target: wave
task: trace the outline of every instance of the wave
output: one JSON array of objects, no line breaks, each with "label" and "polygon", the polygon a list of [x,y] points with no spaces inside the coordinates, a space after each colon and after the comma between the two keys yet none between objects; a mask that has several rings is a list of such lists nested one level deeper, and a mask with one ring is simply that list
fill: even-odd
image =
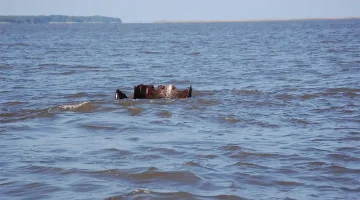
[{"label": "wave", "polygon": [[313,99],[313,98],[317,98],[320,96],[316,94],[302,94],[304,95],[300,95],[300,98],[304,100]]},{"label": "wave", "polygon": [[269,153],[258,153],[242,151],[231,155],[230,156],[231,158],[242,159],[258,159],[275,158],[280,158],[283,156],[279,154]]},{"label": "wave", "polygon": [[318,93],[318,95],[325,96],[325,97],[329,96],[342,95],[340,96],[354,97],[360,94],[357,93],[360,93],[360,89],[358,88],[354,88],[340,87],[338,88],[328,88],[323,92]]},{"label": "wave", "polygon": [[360,161],[360,158],[353,157],[342,153],[342,154],[337,153],[333,153],[328,155],[331,160],[335,160],[347,162],[356,162]]},{"label": "wave", "polygon": [[12,106],[17,105],[25,104],[28,102],[18,101],[12,101],[4,103],[4,104],[8,106]]},{"label": "wave", "polygon": [[249,90],[239,89],[241,90],[237,89],[233,89],[232,92],[233,94],[238,95],[247,96],[258,95],[263,94],[263,92],[259,90]]},{"label": "wave", "polygon": [[209,99],[199,98],[198,100],[197,98],[197,103],[198,101],[199,105],[204,106],[214,106],[220,104],[221,102],[215,99]]},{"label": "wave", "polygon": [[122,106],[127,107],[131,107],[137,105],[141,103],[141,101],[133,100],[122,100],[124,101],[120,101],[119,104]]},{"label": "wave", "polygon": [[45,58],[43,58],[37,57],[25,56],[24,59],[31,60],[41,60]]},{"label": "wave", "polygon": [[273,124],[265,121],[260,121],[252,118],[248,119],[239,119],[238,117],[234,116],[223,116],[225,117],[220,117],[221,123],[226,122],[224,123],[233,124],[241,123],[241,125],[255,125],[266,128],[278,128],[281,126],[277,124]]},{"label": "wave", "polygon": [[[123,150],[116,148],[109,148],[107,149],[101,150],[105,152],[114,154],[122,156],[128,156],[133,154],[133,152],[127,150]],[[91,153],[92,155],[96,155],[92,152]]]},{"label": "wave", "polygon": [[159,116],[165,118],[171,118],[172,117],[172,113],[169,111],[163,110],[165,111],[161,111],[156,114]]},{"label": "wave", "polygon": [[0,65],[0,69],[12,69],[12,67],[8,65]]},{"label": "wave", "polygon": [[64,66],[68,66],[69,65],[65,65],[56,63],[41,63],[43,64],[38,64],[39,67],[46,67],[51,66],[58,67],[62,66],[60,67]]},{"label": "wave", "polygon": [[88,94],[84,92],[80,92],[78,93],[66,95],[66,97],[71,98],[77,98],[86,97],[87,95]]},{"label": "wave", "polygon": [[27,43],[14,43],[12,44],[8,44],[8,47],[27,47],[31,45]]},{"label": "wave", "polygon": [[93,112],[97,110],[98,106],[96,104],[89,102],[84,102],[76,104],[63,105],[55,107],[55,109],[70,111],[77,112]]},{"label": "wave", "polygon": [[117,53],[116,54],[112,54],[109,56],[115,57],[119,57],[124,55],[125,54]]},{"label": "wave", "polygon": [[199,183],[202,179],[190,171],[162,171],[155,167],[151,167],[139,172],[140,169],[123,170],[117,169],[112,169],[97,171],[89,171],[72,169],[72,170],[67,172],[73,173],[84,174],[104,178],[120,179],[129,181],[135,183],[139,183],[164,182],[175,185],[195,185]]},{"label": "wave", "polygon": [[155,51],[140,51],[140,53],[147,54],[163,54],[161,52]]},{"label": "wave", "polygon": [[76,71],[72,70],[71,71],[67,71],[58,73],[55,74],[59,75],[71,75],[77,73]]},{"label": "wave", "polygon": [[82,65],[74,65],[70,67],[73,69],[100,69],[100,67],[98,66]]},{"label": "wave", "polygon": [[305,125],[318,124],[320,123],[310,121],[308,120],[295,118],[291,118],[290,121],[296,124]]},{"label": "wave", "polygon": [[144,109],[140,107],[131,107],[127,109],[130,115],[135,116],[140,115]]},{"label": "wave", "polygon": [[192,56],[198,56],[202,53],[198,52],[193,52],[188,55]]},{"label": "wave", "polygon": [[266,167],[261,165],[253,164],[255,163],[242,162],[238,161],[240,162],[237,162],[231,166],[234,166],[246,169],[263,169],[261,170],[265,169],[269,169],[269,167]]},{"label": "wave", "polygon": [[109,126],[95,125],[83,124],[82,127],[83,127],[90,130],[109,130],[109,131],[113,130],[117,130],[117,128],[115,127]]},{"label": "wave", "polygon": [[195,184],[202,179],[200,178],[193,173],[189,171],[160,171],[148,170],[143,172],[132,174],[131,176],[133,180],[141,182],[145,181],[146,182],[160,181],[162,182],[164,181],[170,183],[168,182],[178,183],[182,185],[185,184]]},{"label": "wave", "polygon": [[275,95],[275,98],[281,100],[291,100],[295,99],[295,96],[294,95],[283,93],[285,94],[279,94]]},{"label": "wave", "polygon": [[306,93],[297,95],[293,94],[285,93],[279,93],[265,92],[258,90],[234,89],[230,92],[235,95],[244,96],[255,96],[268,95],[269,97],[273,97],[274,99],[285,100],[293,100],[298,99],[305,100],[309,100],[317,98],[340,97],[347,97],[352,98],[360,95],[360,89],[356,88],[327,88],[322,92]]},{"label": "wave", "polygon": [[25,120],[29,119],[40,118],[50,118],[54,116],[56,114],[63,111],[82,112],[86,113],[87,112],[93,112],[97,110],[98,106],[94,103],[86,102],[81,103],[55,106],[50,108],[43,108],[30,110],[28,109],[21,109],[14,112],[2,113],[0,113],[0,118],[1,116],[0,122],[6,123]]},{"label": "wave", "polygon": [[221,118],[226,122],[234,123],[241,122],[241,120],[234,118],[236,117],[231,116],[228,116]]},{"label": "wave", "polygon": [[108,197],[104,199],[107,200],[123,200],[127,199],[131,200],[140,199],[207,199],[228,200],[239,200],[246,199],[239,196],[227,194],[221,194],[212,196],[210,195],[207,196],[194,194],[188,192],[159,189],[154,189],[140,188],[128,192],[128,193],[121,195]]},{"label": "wave", "polygon": [[324,170],[330,173],[335,174],[340,174],[351,173],[358,174],[360,173],[360,169],[355,169],[347,168],[342,166],[334,165],[330,165],[332,166],[328,166],[321,169],[322,171]]},{"label": "wave", "polygon": [[48,111],[50,110],[47,109],[38,109],[34,110],[20,110],[15,112],[5,113],[0,113],[0,122],[5,123],[7,123],[19,121],[30,119],[39,118],[43,118],[50,117],[54,116],[54,113]]},{"label": "wave", "polygon": [[221,150],[230,151],[237,151],[242,149],[240,146],[236,145],[229,144],[221,147],[220,148]]},{"label": "wave", "polygon": [[279,181],[274,181],[275,186],[276,185],[283,186],[295,186],[304,185],[299,183],[298,182],[290,181],[288,181],[280,180],[282,181],[277,180]]}]

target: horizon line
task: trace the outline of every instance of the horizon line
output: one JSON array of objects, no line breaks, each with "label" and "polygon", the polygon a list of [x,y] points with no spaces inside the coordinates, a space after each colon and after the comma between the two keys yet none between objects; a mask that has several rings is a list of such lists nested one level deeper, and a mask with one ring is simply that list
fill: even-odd
[{"label": "horizon line", "polygon": [[360,15],[356,17],[319,17],[299,18],[283,18],[263,19],[246,19],[240,20],[242,19],[228,20],[165,20],[145,21],[130,21],[126,22],[126,21],[122,23],[172,23],[223,23],[244,22],[263,22],[292,21],[305,21],[326,20],[349,20],[353,19],[357,20],[360,19]]}]

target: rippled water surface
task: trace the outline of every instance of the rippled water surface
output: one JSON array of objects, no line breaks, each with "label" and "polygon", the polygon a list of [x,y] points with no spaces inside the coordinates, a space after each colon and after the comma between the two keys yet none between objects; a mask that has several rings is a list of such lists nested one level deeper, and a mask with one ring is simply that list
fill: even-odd
[{"label": "rippled water surface", "polygon": [[[171,24],[80,24],[46,25],[0,25],[0,199],[359,199],[360,192],[360,20],[340,20],[335,21],[316,21],[237,23]],[[193,98],[186,99],[128,100],[114,101],[114,93],[117,87],[131,97],[134,85],[143,84],[172,84],[180,88],[193,87]]]}]

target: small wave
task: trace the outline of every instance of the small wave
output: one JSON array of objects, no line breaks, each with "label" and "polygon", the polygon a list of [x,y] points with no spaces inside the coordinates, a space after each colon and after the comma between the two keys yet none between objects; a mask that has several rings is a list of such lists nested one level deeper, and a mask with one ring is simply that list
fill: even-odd
[{"label": "small wave", "polygon": [[165,66],[159,65],[152,65],[151,68],[158,69],[165,68]]},{"label": "small wave", "polygon": [[67,111],[80,112],[94,112],[99,107],[94,104],[89,102],[84,102],[82,103],[66,105],[62,105],[57,108],[63,109]]},{"label": "small wave", "polygon": [[182,184],[194,184],[201,180],[201,178],[200,178],[193,173],[189,171],[160,171],[148,170],[143,172],[137,173],[131,175],[132,179],[139,181],[144,181],[148,182],[159,181],[172,182],[176,182]]},{"label": "small wave", "polygon": [[[136,172],[133,170],[124,170],[112,169],[100,171],[82,171],[82,173],[98,176],[105,177],[111,177],[119,179],[124,179],[129,180],[135,183],[139,183],[160,182],[165,182],[169,183],[172,182],[178,184],[197,184],[201,179],[193,173],[189,171],[159,171],[159,169],[154,167],[146,169],[145,171]],[[137,170],[139,169],[134,169]]]},{"label": "small wave", "polygon": [[155,51],[140,51],[140,53],[147,54],[163,54],[161,52]]},{"label": "small wave", "polygon": [[198,56],[202,53],[198,52],[193,52],[188,55],[194,56]]},{"label": "small wave", "polygon": [[319,123],[309,121],[304,119],[292,118],[291,117],[290,121],[297,124],[304,125],[317,124]]},{"label": "small wave", "polygon": [[139,189],[136,189],[129,192],[123,195],[119,196],[112,196],[105,199],[106,200],[119,200],[128,199],[132,200],[139,199],[205,199],[234,200],[242,200],[243,198],[238,196],[226,194],[222,194],[214,196],[203,196],[190,193],[181,191],[175,191],[160,189],[152,189],[143,188]]},{"label": "small wave", "polygon": [[259,158],[263,159],[270,158],[278,158],[282,156],[278,154],[268,153],[259,153],[247,152],[243,151],[238,153],[237,153],[230,156],[232,158],[239,158],[243,159],[252,158]]},{"label": "small wave", "polygon": [[133,106],[137,105],[141,103],[141,101],[133,100],[122,100],[124,101],[119,101],[119,104],[122,106],[126,107]]},{"label": "small wave", "polygon": [[[35,182],[27,181],[27,182],[19,184],[18,187],[10,189],[4,193],[8,195],[13,197],[18,196],[27,196],[27,198],[34,199],[50,198],[50,195],[47,194],[49,194],[61,191],[63,189],[60,187],[54,186],[44,182]],[[35,191],[37,192],[32,192]],[[13,198],[8,198],[11,199]]]},{"label": "small wave", "polygon": [[56,74],[58,75],[71,75],[77,73],[76,71],[72,70],[71,71],[67,71],[59,73]]},{"label": "small wave", "polygon": [[240,146],[236,145],[228,144],[230,145],[226,145],[219,148],[222,150],[229,151],[237,151],[242,149]]},{"label": "small wave", "polygon": [[104,151],[117,154],[118,155],[125,156],[132,155],[133,153],[129,151],[125,150],[123,150],[116,148],[111,148],[107,149],[104,149]]},{"label": "small wave", "polygon": [[289,94],[279,94],[275,95],[275,98],[282,100],[293,100],[295,97],[293,95]]},{"label": "small wave", "polygon": [[140,138],[138,137],[131,137],[126,139],[129,141],[134,142],[140,141]]},{"label": "small wave", "polygon": [[148,101],[152,104],[161,105],[166,105],[175,103],[177,101],[174,99],[155,99],[154,100],[150,100]]},{"label": "small wave", "polygon": [[353,147],[340,147],[335,150],[343,152],[349,152],[356,151],[360,150],[360,149]]},{"label": "small wave", "polygon": [[311,166],[322,166],[326,165],[326,163],[319,161],[315,161],[311,162],[309,162],[307,163]]},{"label": "small wave", "polygon": [[164,83],[167,85],[177,85],[175,86],[182,85],[186,85],[186,87],[189,87],[192,83],[192,82],[188,80],[183,80],[173,79]]},{"label": "small wave", "polygon": [[298,186],[300,183],[292,181],[275,181],[276,186],[277,185],[284,186]]},{"label": "small wave", "polygon": [[17,101],[13,101],[9,102],[6,102],[5,105],[10,106],[24,104],[28,103],[27,102]]},{"label": "small wave", "polygon": [[207,106],[212,106],[220,104],[220,101],[213,99],[208,99],[200,98],[197,100],[200,105]]},{"label": "small wave", "polygon": [[193,161],[187,161],[182,164],[182,165],[186,166],[201,167],[201,164],[197,162]]},{"label": "small wave", "polygon": [[82,92],[78,93],[72,94],[69,95],[66,95],[66,97],[71,98],[79,98],[87,96],[86,95],[86,93]]},{"label": "small wave", "polygon": [[158,111],[158,115],[161,117],[166,118],[171,118],[172,117],[172,113],[168,111],[161,111],[159,113]]},{"label": "small wave", "polygon": [[354,157],[344,154],[333,154],[335,153],[327,155],[333,160],[338,160],[347,162],[358,161],[360,160],[359,158]]},{"label": "small wave", "polygon": [[251,168],[265,169],[268,167],[266,167],[252,163],[242,162],[238,162],[232,165],[244,168],[248,168],[246,169]]},{"label": "small wave", "polygon": [[208,159],[214,159],[220,157],[218,155],[212,154],[208,154],[204,155],[201,155],[201,157]]},{"label": "small wave", "polygon": [[24,43],[14,43],[12,44],[8,44],[8,47],[25,47],[30,46],[30,44]]},{"label": "small wave", "polygon": [[360,132],[349,132],[350,135],[360,135]]},{"label": "small wave", "polygon": [[360,89],[358,88],[329,88],[322,92],[321,92],[316,95],[326,96],[324,97],[331,96],[342,95],[348,97],[353,97],[357,96],[360,91]]},{"label": "small wave", "polygon": [[131,107],[127,109],[130,114],[130,115],[135,116],[140,115],[142,113],[143,109],[144,108],[138,107]]},{"label": "small wave", "polygon": [[71,68],[76,69],[98,69],[101,67],[97,66],[83,65],[73,65],[75,66],[71,66]]},{"label": "small wave", "polygon": [[319,96],[315,94],[304,94],[300,96],[300,98],[306,100],[316,98]]},{"label": "small wave", "polygon": [[258,90],[246,90],[240,89],[242,90],[237,89],[233,89],[232,92],[233,94],[237,95],[241,95],[245,96],[250,95],[248,96],[254,95],[258,95],[262,94],[262,92]]},{"label": "small wave", "polygon": [[25,56],[24,59],[29,60],[41,60],[44,58],[36,57]]},{"label": "small wave", "polygon": [[225,122],[236,123],[242,121],[231,116],[227,116],[222,118]]},{"label": "small wave", "polygon": [[[18,121],[27,120],[27,119],[42,118],[51,117],[55,114],[48,109],[36,109],[34,110],[20,110],[15,112],[5,113],[0,113],[0,122],[6,123]],[[2,118],[4,119],[1,119]]]},{"label": "small wave", "polygon": [[115,127],[107,126],[95,125],[91,125],[85,124],[81,126],[83,127],[90,130],[114,130],[118,129]]},{"label": "small wave", "polygon": [[57,174],[66,171],[64,168],[56,167],[39,166],[31,165],[33,166],[20,167],[19,169],[28,171],[32,173],[45,174]]},{"label": "small wave", "polygon": [[360,192],[360,187],[354,188],[344,187],[339,188],[341,189],[348,192],[356,192],[356,193]]},{"label": "small wave", "polygon": [[13,67],[6,65],[0,65],[0,69],[11,69]]},{"label": "small wave", "polygon": [[360,169],[352,169],[340,166],[334,165],[330,166],[329,166],[325,168],[323,168],[327,170],[331,173],[337,174],[352,173],[360,173]]},{"label": "small wave", "polygon": [[176,151],[175,149],[167,148],[156,147],[152,148],[146,147],[142,147],[144,148],[138,148],[145,152],[146,151],[154,152],[158,153],[162,155],[181,155],[184,153]]},{"label": "small wave", "polygon": [[45,54],[54,54],[59,53],[55,50],[49,50],[44,53]]},{"label": "small wave", "polygon": [[67,67],[68,65],[61,64],[55,63],[41,63],[43,64],[38,64],[39,67]]},{"label": "small wave", "polygon": [[155,154],[157,155],[153,154],[147,154],[145,155],[137,155],[133,157],[133,159],[141,161],[147,160],[148,161],[154,160],[162,158],[162,156]]},{"label": "small wave", "polygon": [[117,53],[118,54],[113,54],[109,56],[115,57],[119,57],[124,55],[123,54]]}]

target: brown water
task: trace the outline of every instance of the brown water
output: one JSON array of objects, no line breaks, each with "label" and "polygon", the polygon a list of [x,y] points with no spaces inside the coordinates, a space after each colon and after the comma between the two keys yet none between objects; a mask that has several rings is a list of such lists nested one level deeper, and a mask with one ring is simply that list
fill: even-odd
[{"label": "brown water", "polygon": [[[0,25],[0,199],[360,199],[360,20],[341,20],[336,21],[184,24],[121,24]],[[172,84],[180,88],[193,87],[193,98],[184,99],[132,100],[113,100],[116,87],[131,96],[133,85],[142,84]]]}]

